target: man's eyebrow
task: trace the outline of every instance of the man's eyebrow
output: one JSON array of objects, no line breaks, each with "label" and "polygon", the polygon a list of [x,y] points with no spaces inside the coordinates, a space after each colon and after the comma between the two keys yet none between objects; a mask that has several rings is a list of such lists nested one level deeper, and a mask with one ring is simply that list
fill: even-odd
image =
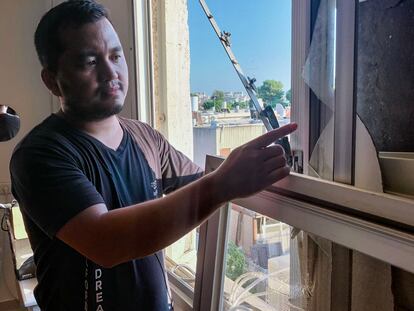
[{"label": "man's eyebrow", "polygon": [[76,53],[77,58],[81,59],[93,56],[96,56],[97,55],[96,51],[92,50],[88,50],[90,49],[86,50],[83,50]]},{"label": "man's eyebrow", "polygon": [[112,53],[117,52],[121,52],[123,51],[122,46],[118,45],[119,46],[116,46],[110,49],[110,50]]},{"label": "man's eyebrow", "polygon": [[[99,54],[93,49],[87,49],[79,51],[76,53],[76,57],[79,59],[84,59],[88,57],[96,56]],[[118,45],[110,49],[110,53],[122,52],[123,51],[122,46]]]}]

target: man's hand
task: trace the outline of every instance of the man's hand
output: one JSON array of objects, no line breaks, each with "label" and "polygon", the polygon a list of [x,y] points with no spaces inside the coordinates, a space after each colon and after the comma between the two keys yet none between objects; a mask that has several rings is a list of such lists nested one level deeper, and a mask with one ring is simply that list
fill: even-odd
[{"label": "man's hand", "polygon": [[218,169],[213,173],[215,185],[223,197],[222,201],[228,201],[235,198],[249,196],[264,189],[279,180],[289,175],[290,169],[287,162],[283,148],[279,145],[271,145],[272,143],[296,130],[298,124],[292,123],[267,133],[233,150],[228,157]]}]

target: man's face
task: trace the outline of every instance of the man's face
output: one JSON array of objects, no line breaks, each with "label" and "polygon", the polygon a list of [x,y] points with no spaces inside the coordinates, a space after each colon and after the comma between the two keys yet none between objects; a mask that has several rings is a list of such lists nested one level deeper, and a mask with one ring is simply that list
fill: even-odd
[{"label": "man's face", "polygon": [[86,24],[78,28],[69,27],[59,33],[64,52],[59,57],[56,75],[56,83],[59,89],[63,111],[67,114],[76,119],[87,121],[94,121],[101,120],[118,113],[122,110],[128,87],[128,69],[119,39],[111,24],[105,17],[96,22]]}]

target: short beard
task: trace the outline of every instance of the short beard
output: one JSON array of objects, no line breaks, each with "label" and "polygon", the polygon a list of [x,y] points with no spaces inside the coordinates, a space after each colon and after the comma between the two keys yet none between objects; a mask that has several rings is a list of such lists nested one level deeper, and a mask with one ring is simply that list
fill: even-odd
[{"label": "short beard", "polygon": [[109,108],[105,107],[85,107],[76,103],[67,102],[65,105],[64,113],[72,119],[84,122],[88,122],[99,121],[103,120],[117,114],[121,112],[123,108],[123,104],[115,104]]}]

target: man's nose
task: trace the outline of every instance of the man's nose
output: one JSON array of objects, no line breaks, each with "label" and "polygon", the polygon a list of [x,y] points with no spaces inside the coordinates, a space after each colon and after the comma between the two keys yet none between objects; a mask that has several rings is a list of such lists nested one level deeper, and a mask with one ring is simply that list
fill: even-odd
[{"label": "man's nose", "polygon": [[101,62],[101,66],[100,71],[102,79],[102,80],[107,81],[118,79],[118,73],[116,69],[116,67],[110,60],[106,60],[103,62]]}]

